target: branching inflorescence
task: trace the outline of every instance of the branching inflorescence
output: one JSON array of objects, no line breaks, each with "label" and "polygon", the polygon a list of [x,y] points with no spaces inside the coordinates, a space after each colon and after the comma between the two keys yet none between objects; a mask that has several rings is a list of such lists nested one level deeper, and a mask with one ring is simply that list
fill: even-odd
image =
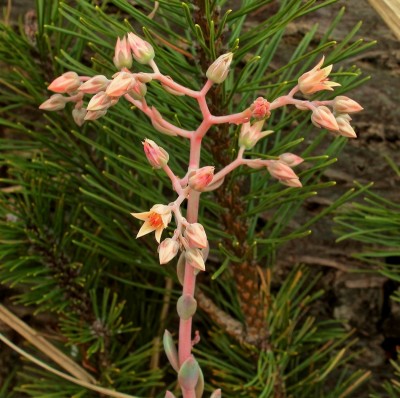
[{"label": "branching inflorescence", "polygon": [[[214,84],[221,84],[226,79],[234,53],[222,54],[206,71],[207,80],[200,91],[195,91],[181,85],[161,73],[154,60],[154,51],[151,45],[134,34],[130,33],[117,41],[113,62],[119,71],[109,79],[101,74],[93,77],[80,76],[74,72],[67,72],[53,81],[47,88],[55,93],[39,107],[44,110],[54,111],[63,109],[68,101],[75,104],[72,114],[76,123],[80,126],[87,120],[95,120],[105,115],[108,109],[117,103],[122,97],[148,116],[155,130],[166,135],[177,136],[190,140],[190,155],[186,176],[178,177],[168,165],[169,154],[150,139],[144,139],[143,143],[145,155],[153,168],[162,169],[170,179],[177,198],[169,204],[156,204],[147,212],[131,214],[144,222],[139,231],[137,237],[153,232],[158,243],[159,264],[169,263],[181,251],[177,270],[179,279],[183,286],[182,294],[177,303],[177,309],[180,319],[178,351],[170,333],[165,330],[164,347],[169,361],[178,374],[178,380],[184,398],[199,398],[203,396],[204,383],[201,370],[192,353],[192,348],[199,340],[198,332],[192,339],[192,318],[198,306],[194,297],[196,276],[200,271],[204,271],[209,248],[206,232],[198,220],[199,200],[201,192],[216,190],[222,183],[226,175],[240,166],[247,166],[254,169],[267,169],[271,175],[285,185],[291,187],[302,187],[301,181],[292,169],[304,160],[295,154],[285,153],[273,160],[245,158],[246,150],[252,149],[259,140],[273,133],[270,129],[262,132],[263,126],[273,110],[288,105],[293,105],[300,110],[311,111],[311,121],[316,126],[346,137],[355,138],[356,134],[350,124],[349,114],[363,109],[358,103],[347,97],[339,96],[332,100],[322,101],[298,99],[294,96],[300,92],[306,97],[322,90],[331,90],[340,84],[328,80],[332,65],[322,68],[324,58],[311,70],[300,77],[297,84],[289,93],[270,102],[262,97],[257,98],[250,107],[238,113],[221,116],[211,115],[205,96]],[[146,101],[147,84],[151,81],[158,81],[171,95],[192,97],[197,101],[203,120],[195,131],[186,130],[165,120],[155,106],[149,106]],[[238,143],[239,148],[236,159],[217,172],[210,166],[200,167],[202,139],[212,126],[224,123],[241,125]],[[133,73],[129,70],[134,60],[141,64],[148,65],[153,71],[146,73]],[[160,241],[163,232],[174,216],[176,228],[172,237]],[[83,101],[85,94],[94,94],[85,108]],[[221,397],[221,390],[216,390],[210,398]],[[187,201],[186,217],[182,211],[182,204]],[[166,392],[166,398],[175,397],[171,392]]]}]

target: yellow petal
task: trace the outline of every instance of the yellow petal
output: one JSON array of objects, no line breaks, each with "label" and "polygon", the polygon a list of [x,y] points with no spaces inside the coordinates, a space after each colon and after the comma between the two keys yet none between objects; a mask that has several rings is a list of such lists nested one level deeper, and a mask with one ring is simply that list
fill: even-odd
[{"label": "yellow petal", "polygon": [[144,212],[140,213],[130,213],[132,216],[136,218],[141,220],[146,221],[148,217],[151,212]]},{"label": "yellow petal", "polygon": [[137,238],[138,238],[149,233],[154,231],[155,229],[151,224],[146,221],[142,226],[139,231],[136,237]]}]

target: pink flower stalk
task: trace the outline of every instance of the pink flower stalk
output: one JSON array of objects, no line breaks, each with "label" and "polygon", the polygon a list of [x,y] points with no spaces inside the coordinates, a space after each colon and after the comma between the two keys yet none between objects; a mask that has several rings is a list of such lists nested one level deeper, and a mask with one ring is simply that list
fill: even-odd
[{"label": "pink flower stalk", "polygon": [[145,222],[144,223],[135,238],[138,238],[154,231],[155,231],[155,237],[158,243],[160,242],[161,235],[163,231],[168,225],[171,220],[172,215],[171,212],[171,207],[159,204],[155,204],[148,212],[136,213],[131,213],[132,216],[141,220]]},{"label": "pink flower stalk", "polygon": [[159,260],[160,264],[165,264],[172,260],[177,254],[179,250],[179,244],[177,241],[170,238],[166,239],[160,243],[159,248],[158,246]]},{"label": "pink flower stalk", "polygon": [[332,131],[336,131],[340,128],[339,127],[335,118],[335,117],[328,107],[324,106],[319,106],[313,110],[311,118],[312,123],[316,126],[320,128],[325,128]]},{"label": "pink flower stalk", "polygon": [[90,111],[106,111],[111,105],[111,97],[107,95],[103,90],[92,97],[87,106],[87,110]]},{"label": "pink flower stalk", "polygon": [[118,37],[117,42],[115,48],[115,54],[113,60],[115,66],[118,70],[125,68],[129,69],[132,67],[132,63],[133,61],[130,46],[125,36],[124,36],[122,40]]},{"label": "pink flower stalk", "polygon": [[105,92],[108,96],[113,97],[119,97],[125,94],[132,88],[135,83],[135,79],[130,73],[124,72],[119,72],[116,76],[107,87]]},{"label": "pink flower stalk", "polygon": [[204,167],[199,169],[193,172],[189,178],[188,183],[191,188],[197,191],[201,191],[207,187],[211,182],[213,178],[214,174],[214,170],[215,168],[211,166],[206,166]]},{"label": "pink flower stalk", "polygon": [[185,232],[185,236],[188,242],[190,248],[205,248],[208,246],[208,242],[206,233],[203,226],[199,223],[190,223],[186,228]]},{"label": "pink flower stalk", "polygon": [[351,120],[350,116],[347,114],[341,114],[337,116],[336,117],[336,122],[337,120],[339,134],[345,137],[352,138],[357,138],[357,136],[354,130],[350,124],[350,120]]},{"label": "pink flower stalk", "polygon": [[342,114],[355,113],[360,111],[364,109],[363,108],[360,104],[346,96],[337,96],[333,101],[333,110],[337,113],[344,113]]},{"label": "pink flower stalk", "polygon": [[167,152],[162,148],[158,146],[155,142],[149,139],[145,139],[143,143],[145,155],[146,155],[147,159],[153,168],[160,169],[167,165],[169,160],[169,156]]},{"label": "pink flower stalk", "polygon": [[106,89],[111,80],[108,79],[102,75],[96,75],[81,85],[78,89],[79,92],[83,92],[85,94],[95,94]]},{"label": "pink flower stalk", "polygon": [[324,56],[320,61],[313,69],[308,72],[304,73],[298,80],[298,85],[301,92],[305,95],[310,95],[316,92],[323,90],[328,90],[332,91],[334,86],[340,86],[340,84],[335,82],[329,81],[328,77],[332,69],[332,64],[322,69],[321,68],[324,62]]},{"label": "pink flower stalk", "polygon": [[154,50],[150,43],[142,39],[138,36],[131,32],[132,33],[128,33],[128,42],[130,47],[132,51],[133,56],[136,61],[142,64],[147,64],[154,59]]},{"label": "pink flower stalk", "polygon": [[47,100],[40,105],[39,108],[40,109],[48,111],[57,111],[65,108],[66,103],[68,102],[68,98],[60,94],[54,94]]},{"label": "pink flower stalk", "polygon": [[250,107],[251,112],[252,112],[251,116],[257,119],[264,119],[269,117],[271,113],[270,110],[270,102],[262,97],[258,97],[253,103]]},{"label": "pink flower stalk", "polygon": [[226,78],[229,72],[229,69],[233,58],[233,54],[234,53],[230,52],[222,55],[213,62],[213,63],[208,69],[206,73],[207,78],[213,82],[219,84],[223,82]]},{"label": "pink flower stalk", "polygon": [[[339,96],[332,101],[307,101],[293,98],[299,90],[306,96],[322,90],[331,90],[340,84],[328,80],[333,65],[322,68],[324,58],[311,70],[300,77],[297,85],[288,94],[276,99],[271,103],[261,97],[257,98],[251,106],[235,114],[218,116],[212,115],[205,98],[213,83],[222,83],[227,77],[233,56],[232,52],[222,55],[210,65],[206,73],[208,80],[199,92],[176,83],[169,77],[162,74],[154,60],[154,50],[150,44],[134,34],[130,32],[127,37],[118,38],[115,50],[114,62],[119,71],[110,80],[105,76],[99,75],[92,78],[80,77],[74,72],[67,72],[50,84],[49,89],[58,93],[52,96],[39,107],[44,110],[58,110],[64,108],[66,102],[75,102],[75,108],[71,114],[79,127],[87,120],[95,120],[105,115],[109,107],[113,106],[122,97],[148,116],[155,130],[167,135],[184,137],[190,139],[190,154],[186,176],[178,177],[168,165],[169,154],[152,140],[144,139],[143,144],[146,157],[153,168],[163,169],[171,181],[172,186],[178,197],[168,205],[156,204],[149,211],[130,214],[143,222],[137,234],[137,238],[153,232],[158,243],[158,253],[160,264],[166,264],[178,255],[179,250],[183,250],[178,261],[177,272],[179,280],[183,286],[182,293],[177,303],[177,310],[180,320],[178,350],[170,333],[166,330],[163,340],[166,355],[177,375],[183,398],[203,397],[203,389],[200,366],[192,354],[192,346],[199,341],[199,336],[192,333],[192,319],[197,307],[194,296],[197,273],[204,270],[209,250],[207,236],[203,226],[198,222],[199,204],[201,192],[214,190],[222,184],[226,176],[236,168],[245,166],[255,169],[267,168],[272,176],[288,187],[302,187],[301,181],[292,168],[303,162],[301,157],[291,153],[284,153],[275,160],[245,158],[245,150],[253,148],[260,139],[272,133],[272,130],[262,131],[264,120],[270,116],[271,111],[290,104],[303,111],[312,110],[311,121],[318,127],[322,127],[344,136],[354,138],[356,134],[351,126],[349,113],[358,112],[363,108],[349,97]],[[197,102],[203,118],[197,129],[193,131],[183,129],[165,120],[154,106],[149,106],[146,101],[147,84],[156,79],[170,94],[189,96]],[[236,159],[215,174],[212,166],[200,167],[202,139],[212,126],[230,122],[242,126],[239,137],[239,148]],[[152,72],[129,73],[132,62],[132,57],[141,64],[149,64]],[[173,215],[176,227],[172,238],[167,238],[160,242],[163,231],[171,221]],[[83,97],[87,94],[94,94],[85,110]],[[187,210],[184,218],[181,209],[182,203],[187,200]],[[211,398],[221,398],[221,389],[212,393]],[[165,398],[175,398],[171,392],[166,392]],[[69,93],[65,98],[59,93]],[[251,117],[257,120],[250,124]],[[333,107],[333,112],[326,105]]]},{"label": "pink flower stalk", "polygon": [[261,132],[264,123],[264,119],[256,122],[251,125],[250,122],[243,123],[239,136],[239,146],[249,150],[253,148],[257,143],[261,139],[273,133],[272,129]]},{"label": "pink flower stalk", "polygon": [[68,93],[73,92],[77,90],[81,84],[78,74],[74,72],[67,72],[62,75],[54,80],[48,87],[48,90],[58,93]]}]

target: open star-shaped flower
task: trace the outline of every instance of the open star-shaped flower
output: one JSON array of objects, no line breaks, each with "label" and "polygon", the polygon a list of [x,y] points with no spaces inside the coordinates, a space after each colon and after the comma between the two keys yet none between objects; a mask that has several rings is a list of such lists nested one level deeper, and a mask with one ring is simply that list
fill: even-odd
[{"label": "open star-shaped flower", "polygon": [[140,229],[136,237],[137,238],[149,233],[155,231],[155,237],[158,243],[160,242],[161,235],[163,231],[168,225],[171,220],[172,215],[171,212],[171,207],[159,204],[155,204],[148,212],[136,213],[131,213],[132,216],[141,220],[145,222]]}]

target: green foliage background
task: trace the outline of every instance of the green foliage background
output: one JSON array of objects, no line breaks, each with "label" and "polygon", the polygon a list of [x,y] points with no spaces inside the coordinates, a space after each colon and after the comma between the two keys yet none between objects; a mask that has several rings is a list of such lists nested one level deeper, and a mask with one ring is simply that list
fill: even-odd
[{"label": "green foliage background", "polygon": [[[175,377],[161,352],[160,366],[151,368],[155,353],[161,349],[158,339],[166,328],[175,333],[178,324],[174,306],[180,290],[173,265],[162,267],[157,263],[156,248],[151,237],[136,241],[137,223],[128,213],[147,210],[155,203],[168,203],[173,197],[167,178],[149,166],[142,151],[141,141],[146,137],[155,140],[171,154],[170,166],[177,174],[184,175],[188,147],[181,139],[160,136],[145,117],[122,101],[108,112],[107,116],[78,128],[73,121],[69,111],[45,114],[37,108],[48,96],[45,85],[65,71],[72,70],[82,75],[113,74],[112,54],[117,36],[132,31],[145,36],[155,48],[157,63],[164,74],[193,89],[198,89],[205,80],[201,59],[211,61],[218,56],[216,43],[221,43],[220,51],[235,51],[233,69],[219,94],[227,113],[242,110],[261,94],[271,101],[294,86],[298,77],[317,62],[323,53],[328,64],[336,64],[364,50],[372,44],[354,40],[358,25],[339,43],[332,40],[344,10],[334,19],[317,46],[310,46],[318,27],[313,26],[303,38],[287,64],[275,70],[270,63],[281,47],[286,27],[292,21],[336,1],[281,0],[278,13],[254,25],[245,23],[252,14],[271,1],[243,0],[240,7],[229,12],[229,2],[218,0],[203,2],[209,37],[193,22],[198,8],[189,2],[161,0],[154,20],[148,17],[154,6],[153,2],[140,0],[134,6],[126,1],[70,1],[36,0],[37,30],[33,35],[25,31],[22,23],[16,28],[1,24],[0,58],[5,72],[0,81],[0,124],[3,128],[0,159],[2,169],[0,213],[0,283],[15,290],[15,302],[30,306],[38,312],[51,313],[60,347],[77,362],[87,364],[101,385],[140,397],[163,397],[166,389],[176,390]],[[305,268],[296,266],[279,288],[266,287],[268,306],[266,313],[270,333],[268,349],[261,352],[253,347],[240,346],[200,311],[194,322],[203,337],[195,352],[204,370],[207,392],[221,386],[225,397],[348,397],[368,377],[368,373],[350,368],[353,341],[337,321],[318,321],[308,313],[309,305],[324,294],[314,288],[318,279]],[[269,178],[244,169],[237,171],[231,185],[245,177],[248,182],[245,194],[247,208],[241,218],[249,225],[247,240],[253,246],[263,270],[272,269],[277,248],[290,240],[307,236],[314,222],[362,192],[350,190],[324,211],[300,226],[292,227],[291,221],[305,200],[320,190],[332,187],[335,183],[320,180],[321,173],[333,163],[347,140],[342,137],[334,138],[312,126],[308,115],[292,108],[273,113],[267,125],[277,132],[255,148],[254,157],[272,157],[286,151],[296,152],[305,158],[307,166],[300,174],[304,189],[285,188]],[[243,318],[228,264],[241,261],[222,244],[230,235],[220,227],[220,215],[226,210],[210,195],[203,195],[201,218],[211,241],[211,264],[201,287],[220,308],[239,320]],[[0,391],[0,397],[89,397],[98,395],[21,361],[18,372],[11,372]],[[170,120],[187,128],[196,128],[201,115],[194,101],[169,95],[157,83],[150,83],[147,100]],[[342,94],[365,81],[356,67],[336,68],[332,78],[343,85],[334,95]],[[236,149],[237,127],[229,128],[232,158]],[[169,297],[171,301],[167,318],[159,317]],[[204,152],[202,162],[207,165],[215,163],[208,152]],[[173,279],[172,289],[166,289],[166,281]],[[217,7],[220,11],[218,20],[213,20]]]}]

